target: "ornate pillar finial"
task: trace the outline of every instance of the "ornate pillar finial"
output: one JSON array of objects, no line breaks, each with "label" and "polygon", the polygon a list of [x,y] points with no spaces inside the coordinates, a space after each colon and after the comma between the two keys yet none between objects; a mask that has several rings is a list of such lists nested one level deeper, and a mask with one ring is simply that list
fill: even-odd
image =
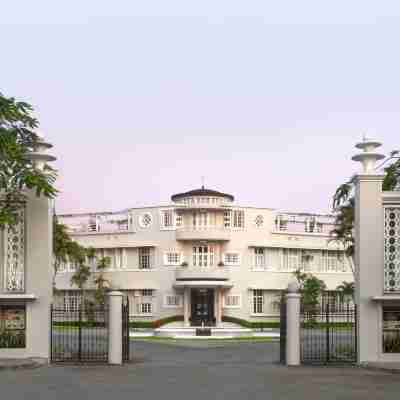
[{"label": "ornate pillar finial", "polygon": [[25,158],[32,161],[34,168],[43,171],[47,162],[57,160],[54,156],[47,154],[47,150],[53,147],[51,143],[47,142],[42,135],[37,134],[37,140],[35,144],[34,143],[34,148],[32,152],[25,154]]},{"label": "ornate pillar finial", "polygon": [[375,149],[381,146],[381,142],[367,138],[364,134],[362,142],[357,143],[355,147],[362,150],[362,152],[352,157],[352,160],[361,162],[363,166],[363,170],[362,173],[367,174],[374,174],[376,167],[376,162],[384,158],[384,155],[376,152]]}]

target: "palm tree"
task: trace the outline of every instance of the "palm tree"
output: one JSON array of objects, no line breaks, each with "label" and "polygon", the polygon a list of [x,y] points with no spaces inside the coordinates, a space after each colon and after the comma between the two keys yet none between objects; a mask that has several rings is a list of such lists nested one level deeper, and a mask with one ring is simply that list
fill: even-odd
[{"label": "palm tree", "polygon": [[[355,199],[354,194],[355,190],[355,175],[346,182],[337,188],[333,197],[332,209],[335,216],[334,229],[330,231],[331,241],[337,241],[342,244],[346,254],[349,258],[353,274],[354,276],[354,256],[355,252],[354,247],[355,242],[353,234],[354,230],[355,204]],[[382,186],[382,190],[387,191],[394,190],[400,186],[400,160],[398,151],[392,151],[390,155],[381,165],[381,166],[388,161],[392,161],[384,170],[385,175]]]},{"label": "palm tree", "polygon": [[352,282],[343,281],[342,284],[338,285],[336,289],[337,290],[341,293],[341,295],[343,298],[350,297],[354,299],[355,284]]}]

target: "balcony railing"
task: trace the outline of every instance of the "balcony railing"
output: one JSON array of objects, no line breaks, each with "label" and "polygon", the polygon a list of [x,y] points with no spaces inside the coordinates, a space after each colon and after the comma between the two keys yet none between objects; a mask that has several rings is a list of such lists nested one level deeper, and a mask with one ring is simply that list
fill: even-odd
[{"label": "balcony railing", "polygon": [[211,226],[186,226],[177,228],[176,233],[176,240],[217,240],[226,241],[230,240],[231,236],[231,232],[230,228]]},{"label": "balcony railing", "polygon": [[176,270],[176,280],[229,280],[230,276],[230,272],[228,268],[224,267],[181,267]]}]

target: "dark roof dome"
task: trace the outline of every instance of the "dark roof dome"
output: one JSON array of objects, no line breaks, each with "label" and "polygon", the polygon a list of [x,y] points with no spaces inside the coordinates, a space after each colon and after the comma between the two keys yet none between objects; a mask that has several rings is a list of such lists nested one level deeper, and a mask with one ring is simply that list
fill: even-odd
[{"label": "dark roof dome", "polygon": [[205,188],[203,186],[199,189],[195,189],[187,192],[175,194],[171,196],[171,200],[175,202],[183,198],[194,196],[207,196],[220,197],[227,198],[233,202],[234,200],[234,196],[232,195],[213,190]]}]

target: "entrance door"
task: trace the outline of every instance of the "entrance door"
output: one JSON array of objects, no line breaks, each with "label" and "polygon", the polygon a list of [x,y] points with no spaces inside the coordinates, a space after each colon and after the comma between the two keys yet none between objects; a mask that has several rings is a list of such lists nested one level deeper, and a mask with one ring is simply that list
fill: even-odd
[{"label": "entrance door", "polygon": [[191,324],[194,326],[201,326],[204,322],[204,326],[211,326],[215,324],[214,311],[214,289],[191,289]]}]

